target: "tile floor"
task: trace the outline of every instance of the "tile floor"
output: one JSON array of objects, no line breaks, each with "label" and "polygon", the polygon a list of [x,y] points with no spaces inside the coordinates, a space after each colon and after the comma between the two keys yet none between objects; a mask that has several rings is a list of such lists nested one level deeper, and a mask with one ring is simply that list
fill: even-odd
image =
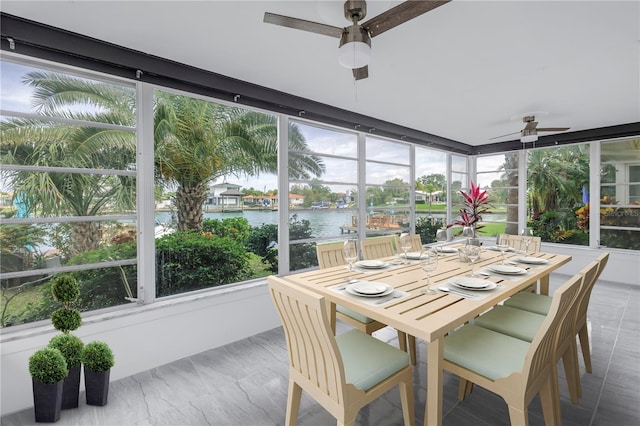
[{"label": "tile floor", "polygon": [[[78,409],[63,411],[58,425],[257,425],[283,425],[287,394],[287,353],[282,329],[278,328],[261,334],[110,383],[109,403],[104,407],[86,406],[82,400]],[[583,395],[578,406],[569,402],[566,383],[562,377],[560,383],[563,424],[568,426],[603,425],[640,425],[640,287],[599,282],[593,292],[589,310],[592,350],[593,374],[586,374],[581,359],[581,370]],[[443,412],[443,426],[488,426],[509,424],[506,406],[501,398],[478,387],[463,403],[457,400],[457,378],[446,373]],[[357,425],[386,426],[403,424],[398,391],[394,389],[361,411],[357,420]],[[415,371],[416,422],[419,426],[423,423],[426,378],[425,343],[419,341],[419,363]],[[335,425],[333,417],[304,394],[298,418],[298,425]],[[34,425],[33,409],[0,418],[2,426]],[[529,421],[532,426],[544,424],[537,397],[530,406]],[[397,345],[395,330],[387,328],[373,334],[379,338]],[[553,276],[551,290],[562,281]]]}]

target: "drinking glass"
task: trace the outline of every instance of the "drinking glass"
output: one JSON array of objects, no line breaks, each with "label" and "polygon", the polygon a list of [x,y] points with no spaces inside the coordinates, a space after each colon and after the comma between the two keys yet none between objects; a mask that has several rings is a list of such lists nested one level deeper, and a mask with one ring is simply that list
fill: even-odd
[{"label": "drinking glass", "polygon": [[438,255],[436,251],[432,250],[427,250],[424,254],[423,258],[420,263],[421,267],[425,272],[427,276],[427,283],[426,287],[422,291],[422,293],[427,294],[435,294],[435,290],[431,289],[430,284],[430,274],[437,269],[438,261]]},{"label": "drinking glass", "polygon": [[447,241],[447,230],[444,228],[436,230],[436,241],[440,242],[440,252],[442,252],[444,247],[444,242]]},{"label": "drinking glass", "polygon": [[531,228],[525,228],[521,231],[521,235],[523,238],[523,242],[525,246],[525,254],[529,254],[529,246],[531,242],[533,236],[533,232]]},{"label": "drinking glass", "polygon": [[464,226],[463,229],[462,234],[465,238],[470,239],[475,237],[475,232],[474,227],[470,226]]},{"label": "drinking glass", "polygon": [[504,266],[505,262],[505,252],[511,247],[507,244],[503,243],[498,243],[497,246],[498,250],[501,252],[502,256],[502,263]]},{"label": "drinking glass", "polygon": [[408,250],[410,250],[412,246],[411,238],[409,234],[403,233],[402,235],[401,233],[399,240],[399,244],[401,249],[404,253],[405,262],[403,263],[409,263],[408,260],[407,254]]},{"label": "drinking glass", "polygon": [[471,262],[472,267],[470,275],[471,277],[475,276],[475,264],[476,260],[480,257],[481,250],[480,241],[476,239],[468,239],[465,245],[464,250],[465,254]]},{"label": "drinking glass", "polygon": [[351,272],[353,268],[353,264],[358,258],[357,245],[355,240],[345,240],[343,247],[343,255],[345,260],[349,265],[349,271]]}]

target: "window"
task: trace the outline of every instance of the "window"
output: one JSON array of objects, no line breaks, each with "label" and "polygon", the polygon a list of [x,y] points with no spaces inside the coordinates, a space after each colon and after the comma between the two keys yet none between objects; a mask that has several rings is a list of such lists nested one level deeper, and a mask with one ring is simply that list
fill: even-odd
[{"label": "window", "polygon": [[411,179],[410,156],[410,148],[407,144],[389,141],[367,136],[366,141],[366,203],[367,207],[366,222],[366,228],[367,236],[390,234],[409,231],[410,223],[410,205],[412,184]]},{"label": "window", "polygon": [[[274,116],[179,93],[155,91],[155,172],[157,184],[156,199],[156,298],[238,282],[267,275],[277,270],[277,232],[278,214],[276,182],[277,166],[277,122]],[[296,173],[306,173],[317,165],[311,158],[296,169]],[[302,153],[305,148],[303,138],[291,132]]]},{"label": "window", "polygon": [[476,163],[476,183],[484,190],[488,191],[491,203],[490,214],[483,215],[483,228],[480,232],[481,235],[490,236],[495,236],[501,233],[518,234],[518,170],[519,152],[513,152],[504,154],[478,157]]},{"label": "window", "polygon": [[542,241],[568,244],[589,245],[589,233],[580,223],[581,210],[587,201],[589,184],[589,145],[573,145],[568,146],[532,150],[527,153],[527,224],[533,229],[534,235],[542,237]]},{"label": "window", "polygon": [[415,147],[415,159],[416,179],[415,186],[416,222],[416,233],[420,235],[423,243],[435,242],[435,234],[437,229],[447,224],[447,174],[446,170],[447,154],[440,151],[419,147]]},{"label": "window", "polygon": [[[611,142],[603,142],[601,146],[600,171],[601,180],[600,219],[600,244],[606,247],[640,250],[640,139],[633,139]],[[588,210],[582,214],[587,219],[592,212]]]},{"label": "window", "polygon": [[2,102],[1,193],[2,199],[0,231],[1,243],[2,327],[46,319],[59,306],[52,300],[49,281],[57,273],[71,273],[77,278],[81,293],[75,307],[82,311],[99,309],[129,303],[137,297],[136,148],[136,92],[133,84],[33,63],[18,63],[2,60]]},{"label": "window", "polygon": [[315,160],[319,167],[314,173],[300,174],[290,169],[289,184],[289,206],[290,270],[295,271],[318,265],[315,247],[316,242],[340,240],[350,235],[357,236],[358,214],[358,139],[355,133],[342,132],[293,120],[292,125],[298,129],[305,142],[308,152],[293,148],[289,150],[290,164],[292,155],[304,155]]}]

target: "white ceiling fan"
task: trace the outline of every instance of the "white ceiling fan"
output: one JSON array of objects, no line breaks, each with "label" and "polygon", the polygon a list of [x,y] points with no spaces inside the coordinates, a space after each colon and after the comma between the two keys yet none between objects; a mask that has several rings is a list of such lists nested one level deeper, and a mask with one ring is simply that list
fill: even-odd
[{"label": "white ceiling fan", "polygon": [[451,1],[452,0],[408,0],[376,16],[361,24],[357,23],[365,18],[367,11],[366,0],[349,0],[344,3],[344,17],[353,24],[346,27],[338,27],[291,17],[266,12],[263,22],[316,33],[333,37],[340,38],[339,51],[339,61],[341,65],[351,69],[356,80],[368,78],[368,65],[371,54],[371,39],[399,25]]}]

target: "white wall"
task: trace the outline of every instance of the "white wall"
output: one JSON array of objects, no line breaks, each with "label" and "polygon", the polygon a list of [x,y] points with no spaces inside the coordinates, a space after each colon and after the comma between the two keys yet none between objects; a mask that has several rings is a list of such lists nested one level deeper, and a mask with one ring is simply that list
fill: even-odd
[{"label": "white wall", "polygon": [[[262,282],[226,289],[220,289],[156,304],[89,318],[76,333],[85,343],[94,340],[105,340],[112,348],[117,362],[111,373],[111,379],[115,380],[254,335],[281,325],[265,286]],[[1,416],[33,406],[31,381],[28,371],[28,358],[36,350],[47,345],[50,338],[58,332],[48,326],[8,334],[1,336]],[[640,253],[621,250],[610,250],[611,256],[601,279],[607,281],[640,285]],[[543,251],[571,255],[572,261],[560,268],[558,274],[570,276],[576,273],[599,255],[602,251],[587,248],[543,243]],[[484,244],[493,244],[488,239]]]},{"label": "white wall", "polygon": [[[194,295],[178,300],[168,301],[90,318],[74,333],[86,343],[95,340],[106,341],[113,350],[116,363],[111,372],[111,380],[115,380],[254,335],[281,325],[266,286],[260,283]],[[1,392],[1,416],[33,406],[31,379],[28,370],[28,357],[37,350],[47,345],[52,336],[58,333],[50,325],[13,333],[6,333],[0,338]]]}]

